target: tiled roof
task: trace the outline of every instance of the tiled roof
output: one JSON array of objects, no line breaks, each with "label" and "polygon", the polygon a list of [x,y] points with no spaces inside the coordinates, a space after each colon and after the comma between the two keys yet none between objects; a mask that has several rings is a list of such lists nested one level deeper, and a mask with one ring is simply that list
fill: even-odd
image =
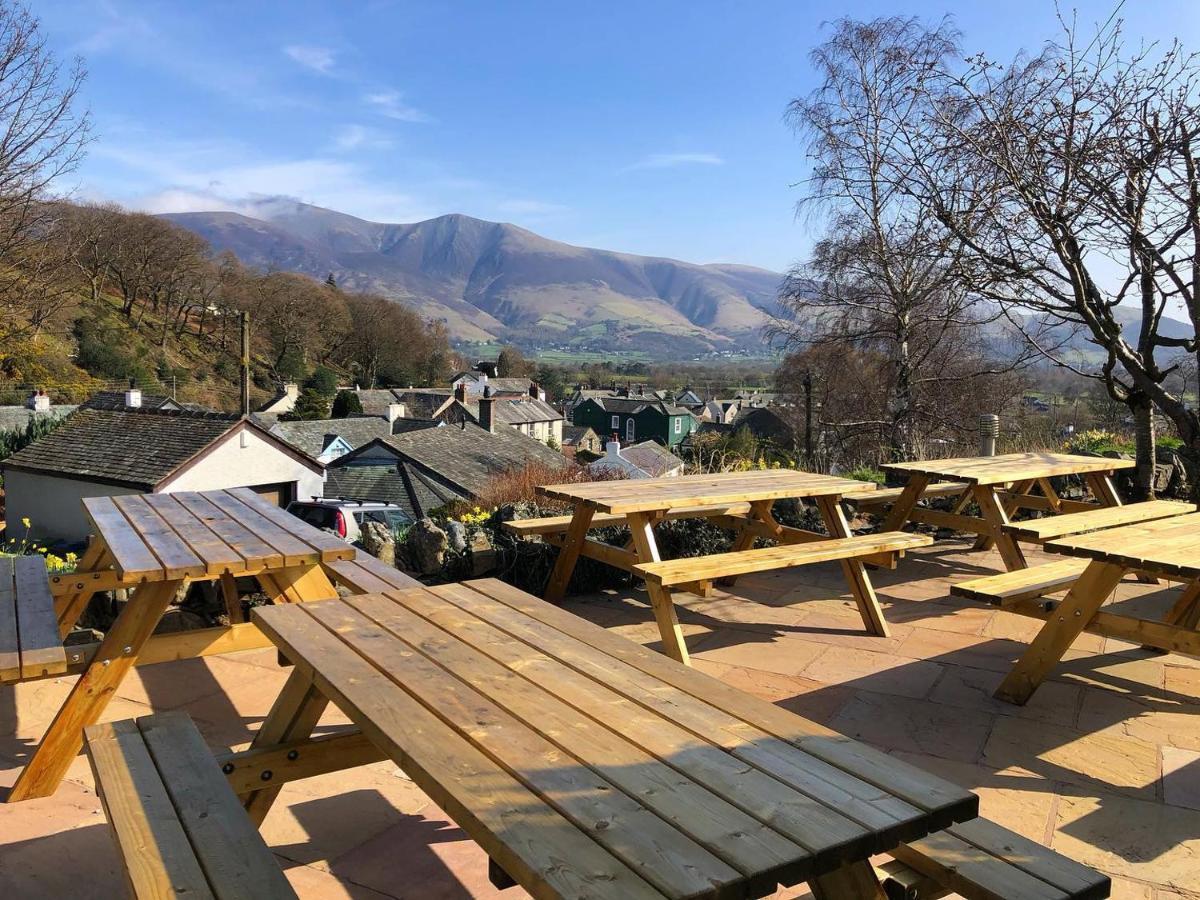
[{"label": "tiled roof", "polygon": [[[512,399],[498,398],[494,399],[493,406],[494,421],[508,425],[520,425],[541,422],[562,420],[562,415],[546,402],[527,397],[521,397]],[[476,399],[461,404],[475,421],[479,422],[479,405]]]},{"label": "tiled roof", "polygon": [[573,445],[585,439],[590,432],[595,439],[597,436],[593,429],[587,426],[576,426],[567,424],[563,428],[563,443],[566,445]]},{"label": "tiled roof", "polygon": [[35,417],[48,417],[60,418],[68,415],[78,408],[73,405],[60,405],[52,406],[48,411],[36,412],[23,405],[19,406],[0,406],[0,431],[23,430],[31,419]]},{"label": "tiled roof", "polygon": [[639,398],[611,397],[596,397],[591,399],[598,404],[606,411],[611,412],[630,414],[635,414],[648,407],[655,408],[665,415],[686,415],[690,413],[686,408],[666,403],[652,397]]},{"label": "tiled roof", "polygon": [[68,418],[61,427],[5,460],[2,467],[150,489],[188,460],[205,449],[238,424],[240,418],[222,414],[185,411],[141,409],[116,410],[81,408]]},{"label": "tiled roof", "polygon": [[682,466],[684,462],[657,442],[652,440],[648,440],[621,449],[621,454],[640,469],[646,472],[652,477],[660,477]]},{"label": "tiled roof", "polygon": [[426,388],[388,388],[380,389],[360,390],[356,392],[365,415],[382,417],[387,415],[389,405],[395,403],[405,403],[405,417],[428,419],[433,418],[433,414],[451,398],[452,392],[448,389]]},{"label": "tiled roof", "polygon": [[328,469],[325,490],[325,496],[362,500],[393,502],[416,519],[427,515],[429,511],[456,499],[461,499],[462,495],[428,478],[404,461],[396,463],[360,463],[342,466],[333,466]]},{"label": "tiled roof", "polygon": [[[453,425],[392,436],[380,440],[398,454],[456,490],[465,494],[478,495],[494,476],[534,461],[553,466],[566,466],[571,463],[563,456],[535,439],[510,429],[499,429],[492,434],[475,425]],[[354,453],[335,461],[333,468],[353,464]]]},{"label": "tiled roof", "polygon": [[[127,408],[125,401],[125,391],[98,391],[81,404],[83,408],[123,410]],[[141,397],[141,409],[179,409],[183,406],[169,396],[143,393]]]},{"label": "tiled roof", "polygon": [[391,434],[391,428],[384,418],[365,416],[339,419],[289,421],[277,422],[270,431],[310,456],[316,458],[323,452],[334,435],[341,437],[353,450],[377,437],[385,437]]}]

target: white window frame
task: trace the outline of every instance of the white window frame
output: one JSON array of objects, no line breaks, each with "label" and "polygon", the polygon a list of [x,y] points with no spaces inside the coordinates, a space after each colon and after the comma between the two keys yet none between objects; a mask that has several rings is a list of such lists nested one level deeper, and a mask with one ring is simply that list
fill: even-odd
[{"label": "white window frame", "polygon": [[612,415],[611,420],[611,428],[619,432],[620,428],[620,415]]},{"label": "white window frame", "polygon": [[631,417],[626,420],[625,439],[627,444],[632,444],[635,440],[635,420]]},{"label": "white window frame", "polygon": [[674,417],[674,434],[680,434],[682,429],[682,417]]}]

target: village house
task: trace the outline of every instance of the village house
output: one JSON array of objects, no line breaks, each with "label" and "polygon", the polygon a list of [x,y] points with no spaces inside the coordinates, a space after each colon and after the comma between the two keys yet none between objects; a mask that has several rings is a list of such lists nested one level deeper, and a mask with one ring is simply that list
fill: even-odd
[{"label": "village house", "polygon": [[9,525],[29,518],[36,541],[77,545],[93,530],[80,503],[85,497],[249,487],[282,506],[296,498],[323,494],[324,466],[249,419],[210,412],[138,408],[105,409],[84,407],[71,414],[59,428],[0,463],[6,490],[6,517]]},{"label": "village house", "polygon": [[264,414],[285,414],[293,411],[299,398],[299,385],[295,383],[285,383],[279,387],[274,396],[259,407],[258,412]]},{"label": "village house", "polygon": [[24,405],[0,405],[0,432],[24,430],[31,420],[43,418],[62,418],[75,411],[78,407],[74,405],[52,405],[50,396],[44,391],[33,392]]},{"label": "village house", "polygon": [[545,391],[529,378],[517,377],[496,377],[480,371],[458,372],[451,380],[451,390],[463,388],[469,396],[482,396],[486,388],[490,388],[494,396],[513,395],[523,395],[546,401]]},{"label": "village house", "polygon": [[627,397],[588,397],[573,409],[572,418],[573,425],[591,427],[598,435],[615,436],[629,445],[648,439],[657,441],[667,448],[674,448],[696,428],[699,420],[687,409],[647,395]]},{"label": "village house", "polygon": [[594,475],[613,475],[633,479],[676,477],[683,473],[684,462],[656,441],[650,440],[622,448],[620,441],[607,441],[604,455],[588,465],[588,471]]},{"label": "village house", "polygon": [[397,418],[390,421],[385,417],[362,416],[337,419],[282,421],[271,424],[269,431],[323,464],[327,463],[358,448],[376,438],[421,428],[437,427],[440,423],[433,420],[421,420]]},{"label": "village house", "polygon": [[495,476],[536,462],[557,469],[568,464],[560,454],[540,442],[509,428],[498,428],[492,431],[464,422],[459,424],[420,430],[376,439],[334,461],[328,469],[327,495],[352,499],[394,502],[415,518],[421,518],[434,509],[456,499],[472,500],[482,494]]},{"label": "village house", "polygon": [[[486,389],[484,395],[475,396],[468,392],[465,385],[460,384],[455,387],[454,399],[436,414],[437,419],[448,424],[456,424],[467,421],[485,428],[491,427],[481,418],[485,414],[482,407],[488,405],[491,411],[492,424],[510,427],[545,444],[551,441],[561,448],[564,422],[561,414],[536,394],[542,393],[532,383],[528,395],[495,396],[490,393],[490,388]],[[490,405],[484,403],[485,399],[491,399]]]},{"label": "village house", "polygon": [[592,428],[586,426],[564,425],[561,446],[562,453],[570,459],[575,459],[579,451],[586,454],[599,455],[602,451],[602,443],[599,437]]}]

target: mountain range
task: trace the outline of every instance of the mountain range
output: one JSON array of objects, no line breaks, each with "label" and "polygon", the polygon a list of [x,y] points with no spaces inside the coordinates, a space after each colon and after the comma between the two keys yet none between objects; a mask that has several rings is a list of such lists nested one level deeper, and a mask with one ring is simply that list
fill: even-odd
[{"label": "mountain range", "polygon": [[164,217],[201,235],[218,251],[232,251],[243,263],[257,268],[293,271],[324,279],[330,272],[342,289],[377,292],[413,306],[428,318],[444,320],[452,340],[475,342],[507,341],[532,349],[651,350],[674,357],[724,350],[763,349],[762,330],[775,310],[780,274],[749,266],[725,264],[705,265],[576,246],[551,240],[514,225],[481,220],[463,215],[446,215],[411,224],[383,224],[287,199],[269,198],[241,205],[241,212],[218,211],[169,214]]}]

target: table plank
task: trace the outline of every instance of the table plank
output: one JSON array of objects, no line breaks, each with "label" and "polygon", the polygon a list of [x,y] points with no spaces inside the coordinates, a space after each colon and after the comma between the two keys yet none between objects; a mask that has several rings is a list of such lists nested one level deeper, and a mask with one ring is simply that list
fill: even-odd
[{"label": "table plank", "polygon": [[[631,681],[620,662],[609,659],[605,677],[577,669],[474,614],[477,594],[459,585],[447,585],[428,591],[390,592],[387,597],[519,675],[535,683],[599,723],[615,723],[620,733],[669,765],[676,767],[814,852],[818,868],[871,852],[874,846],[861,829],[870,829],[883,845],[925,832],[921,811],[843,773],[766,734],[733,722],[739,733],[723,730],[721,718],[697,713],[694,698],[676,696],[659,683],[653,701],[639,706],[628,695],[649,693]],[[691,730],[674,719],[677,700],[684,708],[677,714],[697,722]],[[863,828],[846,828],[846,818]],[[545,626],[530,622],[532,629],[546,631]],[[347,602],[359,607],[359,598],[348,598]],[[374,618],[391,626],[395,619]]]},{"label": "table plank", "polygon": [[19,632],[16,611],[16,600],[14,570],[15,557],[0,557],[0,683],[19,680],[21,676]]},{"label": "table plank", "polygon": [[544,602],[493,578],[464,582],[464,586],[489,599],[495,600],[586,644],[763,731],[796,746],[814,756],[934,815],[942,825],[975,817],[978,813],[978,799],[974,794],[884,753],[745,693],[699,671],[679,665],[659,653],[611,633],[567,611]]},{"label": "table plank", "polygon": [[[724,806],[732,827],[726,830],[712,812],[713,796],[697,803],[698,787],[689,792],[684,781],[652,770],[651,760],[598,727],[581,732],[579,718],[565,717],[550,699],[542,714],[547,721],[538,727],[502,709],[494,699],[459,680],[395,633],[390,634],[350,604],[341,601],[308,605],[308,614],[391,677],[401,688],[556,808],[665,894],[682,897],[696,894],[729,895],[744,876],[762,874],[756,889],[772,888],[789,875],[789,863],[807,854],[746,817]],[[536,690],[526,690],[523,698],[512,689],[513,679],[501,688],[507,701],[517,703],[522,712],[537,716]],[[590,761],[607,757],[603,774]],[[540,731],[544,728],[564,746],[559,746]],[[477,654],[471,663],[487,667]],[[609,779],[615,774],[623,784]]]},{"label": "table plank", "polygon": [[1092,533],[1061,538],[1045,543],[1046,549],[1072,556],[1079,556],[1167,575],[1194,578],[1200,577],[1200,512],[1186,515]]},{"label": "table plank", "polygon": [[[35,678],[44,675],[66,672],[66,657],[54,610],[54,603],[47,580],[45,560],[39,556],[24,556],[13,559],[13,581],[15,589],[17,627],[19,634],[21,673],[23,678]],[[0,569],[0,580],[4,575]]]},{"label": "table plank", "polygon": [[990,485],[1064,475],[1106,472],[1135,467],[1135,461],[1057,453],[1031,453],[1006,454],[990,457],[966,457],[885,464],[883,470],[898,473],[914,473],[934,478],[967,481],[977,484]]},{"label": "table plank", "polygon": [[[310,668],[318,687],[438,805],[508,873],[536,897],[553,896],[572,897],[617,896],[646,900],[661,899],[662,894],[557,812],[545,806],[534,793],[463,738],[449,735],[445,725],[380,671],[357,654],[346,654],[345,644],[302,611],[310,604],[285,607],[258,607],[253,612],[254,620],[288,655],[295,665]],[[321,671],[312,665],[320,659]]]},{"label": "table plank", "polygon": [[285,557],[271,545],[212,503],[207,493],[193,492],[179,492],[173,495],[183,507],[231,547],[235,548],[245,561],[246,570],[252,570],[258,567],[269,568],[282,568],[285,564]]},{"label": "table plank", "polygon": [[245,568],[245,560],[236,550],[224,541],[201,520],[197,518],[179,502],[175,494],[149,494],[144,497],[146,503],[167,523],[204,563],[207,575],[233,574]]},{"label": "table plank", "polygon": [[288,567],[319,564],[322,555],[319,550],[264,516],[259,505],[251,505],[229,492],[214,491],[205,493],[206,498],[232,520],[244,526],[263,542],[274,548],[283,558],[283,566]]},{"label": "table plank", "polygon": [[354,559],[355,549],[336,536],[316,529],[279,507],[269,503],[248,488],[235,488],[226,492],[254,510],[284,531],[289,533],[320,552],[322,563],[343,559]]},{"label": "table plank", "polygon": [[112,497],[90,497],[83,500],[85,511],[92,523],[96,533],[104,542],[113,560],[113,567],[122,579],[131,581],[146,580],[162,580],[166,578],[163,566],[134,528],[117,507]]},{"label": "table plank", "polygon": [[167,523],[150,507],[141,495],[125,495],[114,498],[114,503],[161,563],[166,577],[171,579],[190,578],[207,575],[206,565]]},{"label": "table plank", "polygon": [[756,472],[682,476],[674,478],[560,484],[540,487],[539,494],[570,503],[584,502],[603,512],[618,514],[662,510],[683,506],[698,506],[749,501],[822,496],[846,496],[874,492],[878,485],[832,476],[779,469]]}]

